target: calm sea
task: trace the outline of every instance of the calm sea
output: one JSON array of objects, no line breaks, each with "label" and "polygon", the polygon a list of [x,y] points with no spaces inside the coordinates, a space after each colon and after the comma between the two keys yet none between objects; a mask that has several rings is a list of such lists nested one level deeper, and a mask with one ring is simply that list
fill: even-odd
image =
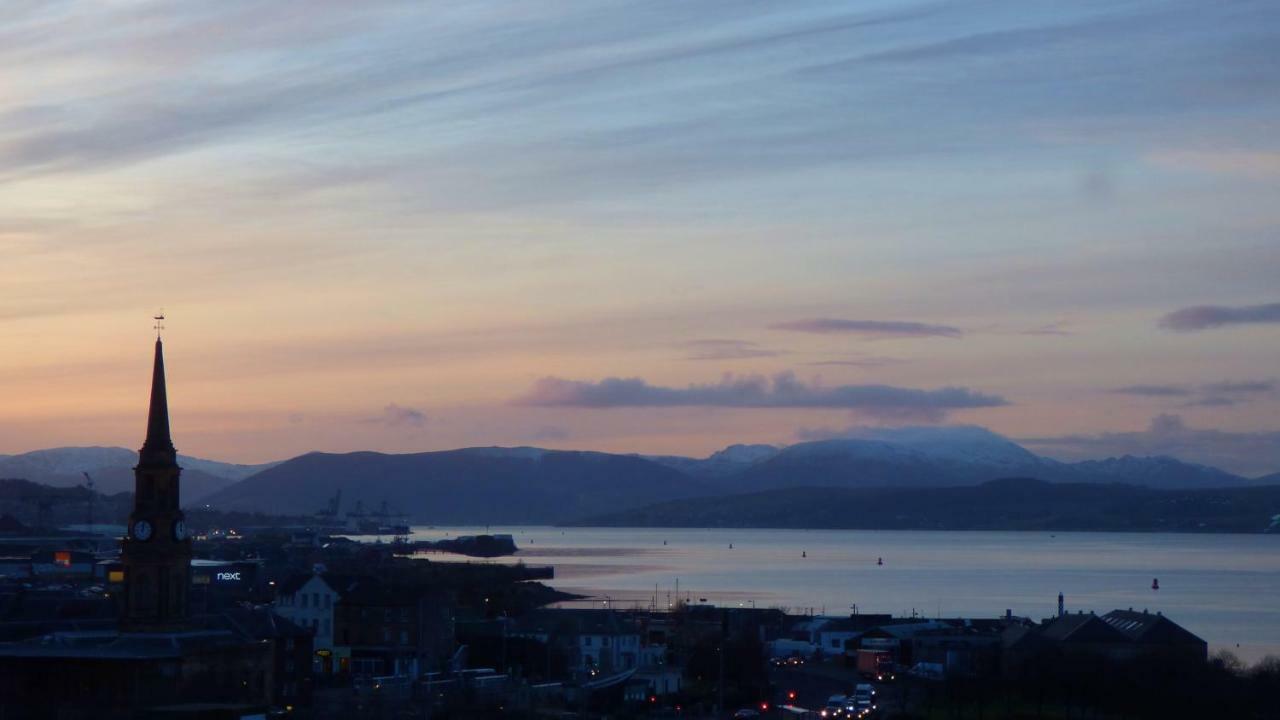
[{"label": "calm sea", "polygon": [[[993,617],[1006,611],[1039,620],[1055,613],[1058,592],[1064,593],[1068,611],[1104,612],[1117,608],[1160,611],[1211,643],[1211,649],[1228,648],[1250,662],[1268,653],[1280,654],[1280,536],[1269,535],[771,530],[496,527],[491,531],[513,533],[520,550],[517,556],[495,561],[555,566],[555,588],[590,596],[589,604],[622,607],[664,607],[678,597],[721,605],[787,608],[791,611],[847,615],[855,605],[859,612],[907,615]],[[417,528],[413,537],[426,540],[487,531],[483,528]],[[462,560],[442,554],[428,556],[440,560]]]}]

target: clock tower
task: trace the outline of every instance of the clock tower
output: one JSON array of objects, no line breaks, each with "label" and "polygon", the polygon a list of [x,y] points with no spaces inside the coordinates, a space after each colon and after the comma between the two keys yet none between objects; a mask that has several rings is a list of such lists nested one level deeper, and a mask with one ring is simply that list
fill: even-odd
[{"label": "clock tower", "polygon": [[138,464],[135,468],[135,496],[127,533],[122,546],[122,562],[124,569],[124,588],[122,630],[130,632],[163,632],[183,629],[188,614],[188,593],[191,581],[191,542],[187,535],[184,516],[180,508],[179,478],[181,470],[176,461],[176,451],[170,437],[162,342],[157,334],[146,439],[140,451]]}]

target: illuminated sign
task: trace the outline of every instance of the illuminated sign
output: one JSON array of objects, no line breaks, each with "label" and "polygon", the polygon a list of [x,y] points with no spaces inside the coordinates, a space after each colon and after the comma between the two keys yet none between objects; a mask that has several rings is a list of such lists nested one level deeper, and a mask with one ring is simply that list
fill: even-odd
[{"label": "illuminated sign", "polygon": [[315,655],[322,657],[330,657],[333,653],[327,649],[320,649],[315,651]]},{"label": "illuminated sign", "polygon": [[241,581],[241,572],[218,572],[216,575],[216,579],[220,581]]},{"label": "illuminated sign", "polygon": [[67,551],[59,551],[54,553],[54,564],[61,567],[70,567],[71,563],[71,553]]},{"label": "illuminated sign", "polygon": [[112,570],[108,572],[108,582],[115,583],[120,583],[124,582],[124,572],[121,570]]}]

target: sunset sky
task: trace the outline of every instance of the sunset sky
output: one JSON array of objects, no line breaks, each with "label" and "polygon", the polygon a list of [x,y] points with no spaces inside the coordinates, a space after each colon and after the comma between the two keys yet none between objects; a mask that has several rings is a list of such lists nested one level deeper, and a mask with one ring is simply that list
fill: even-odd
[{"label": "sunset sky", "polygon": [[242,463],[281,459],[310,450],[412,451],[495,444],[703,455],[734,442],[792,443],[870,425],[981,424],[1056,458],[1166,453],[1254,476],[1280,470],[1280,3],[1270,1],[674,2],[174,2],[13,0],[0,27],[0,454],[65,445],[140,445],[156,311],[163,307],[174,440],[183,453]]}]

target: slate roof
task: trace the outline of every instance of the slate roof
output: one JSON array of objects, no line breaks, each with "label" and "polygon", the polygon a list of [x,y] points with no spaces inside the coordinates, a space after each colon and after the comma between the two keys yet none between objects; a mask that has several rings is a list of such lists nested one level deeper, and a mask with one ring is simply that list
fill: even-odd
[{"label": "slate roof", "polygon": [[1065,642],[1080,643],[1128,643],[1130,638],[1094,614],[1067,614],[1050,620],[1042,629],[1042,635],[1048,640],[1059,643]]},{"label": "slate roof", "polygon": [[1143,644],[1203,644],[1205,641],[1158,613],[1138,612],[1130,610],[1114,610],[1101,617],[1105,622],[1134,641]]}]

